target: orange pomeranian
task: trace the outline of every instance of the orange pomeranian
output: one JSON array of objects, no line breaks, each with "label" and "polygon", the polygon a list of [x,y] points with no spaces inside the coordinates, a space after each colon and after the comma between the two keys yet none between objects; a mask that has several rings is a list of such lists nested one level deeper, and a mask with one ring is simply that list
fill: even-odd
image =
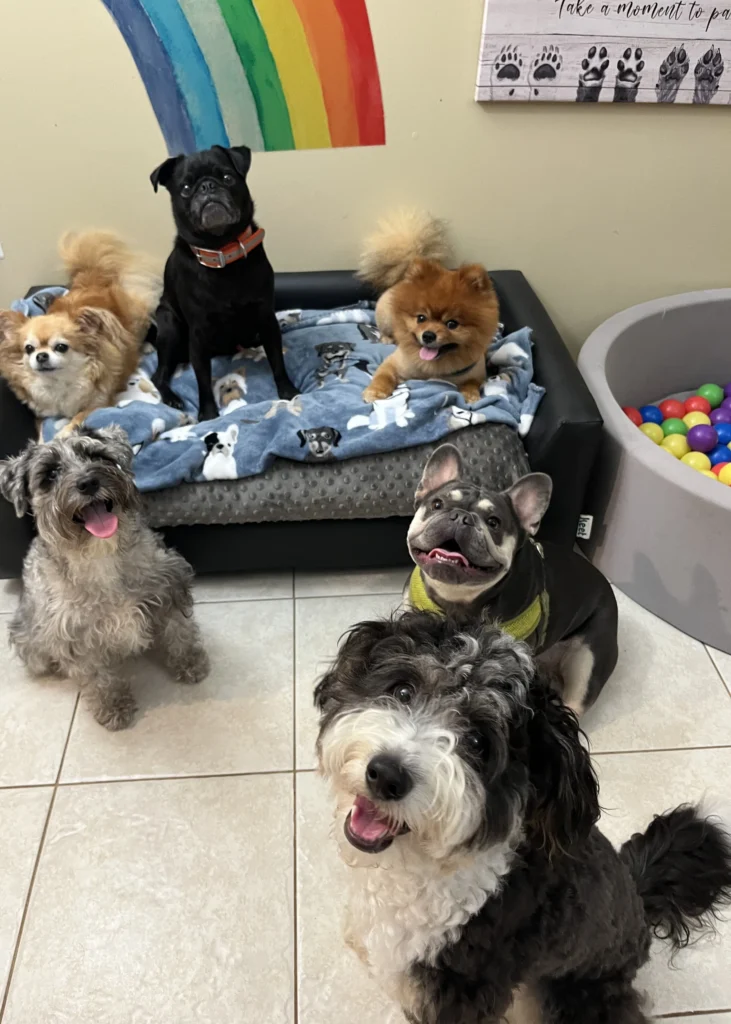
[{"label": "orange pomeranian", "polygon": [[27,404],[38,417],[54,416],[71,418],[69,428],[82,422],[94,409],[110,405],[137,367],[141,344],[150,326],[150,319],[161,290],[160,276],[152,271],[147,258],[133,254],[122,240],[109,232],[91,231],[76,235],[70,234],[61,239],[59,250],[70,280],[69,292],[53,301],[46,314],[29,318],[18,312],[0,311],[0,372],[20,400]]},{"label": "orange pomeranian", "polygon": [[479,264],[462,265],[456,270],[447,270],[442,262],[449,256],[443,224],[427,215],[415,212],[404,212],[383,223],[367,242],[360,264],[359,276],[383,292],[376,307],[376,317],[383,341],[395,343],[398,347],[377,369],[370,384],[363,393],[364,400],[369,402],[390,397],[399,383],[411,379],[440,379],[455,384],[468,403],[480,399],[480,385],[486,380],[486,353],[497,332],[499,317],[498,301],[487,271]]}]

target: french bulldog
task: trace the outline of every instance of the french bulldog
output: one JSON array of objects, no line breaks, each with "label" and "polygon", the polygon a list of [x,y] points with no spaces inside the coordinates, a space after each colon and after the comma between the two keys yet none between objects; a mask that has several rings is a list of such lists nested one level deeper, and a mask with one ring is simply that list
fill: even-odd
[{"label": "french bulldog", "polygon": [[232,356],[237,350],[264,346],[280,399],[292,399],[297,393],[284,367],[281,334],[274,307],[274,272],[262,245],[263,233],[254,220],[254,206],[246,180],[251,162],[251,151],[245,146],[215,148],[166,160],[152,172],[151,181],[156,192],[160,184],[170,192],[177,235],[165,268],[163,296],[157,311],[158,367],[153,380],[166,404],[181,408],[181,401],[169,385],[178,364],[191,362],[199,388],[199,420],[216,419],[219,414],[212,387],[211,359],[216,356]]},{"label": "french bulldog", "polygon": [[551,478],[538,472],[523,477],[503,492],[494,492],[466,478],[459,452],[452,444],[443,444],[429,458],[416,493],[416,512],[408,532],[408,549],[415,566],[404,596],[410,608],[435,611],[464,621],[479,617],[497,622],[510,634],[526,642],[550,673],[565,702],[578,716],[594,703],[617,662],[617,604],[610,584],[594,566],[570,549],[534,540],[550,500],[552,488]]}]

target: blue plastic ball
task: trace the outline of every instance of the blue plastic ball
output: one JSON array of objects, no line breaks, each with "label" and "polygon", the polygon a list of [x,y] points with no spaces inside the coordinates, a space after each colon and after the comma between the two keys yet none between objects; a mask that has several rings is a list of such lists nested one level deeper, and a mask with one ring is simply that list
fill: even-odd
[{"label": "blue plastic ball", "polygon": [[712,466],[726,461],[730,461],[729,457],[731,453],[725,444],[720,443],[707,454]]},{"label": "blue plastic ball", "polygon": [[731,423],[727,423],[719,422],[714,427],[718,437],[719,445],[728,445],[731,441]]},{"label": "blue plastic ball", "polygon": [[654,405],[645,405],[639,410],[644,423],[652,422],[661,425],[664,418],[660,409]]}]

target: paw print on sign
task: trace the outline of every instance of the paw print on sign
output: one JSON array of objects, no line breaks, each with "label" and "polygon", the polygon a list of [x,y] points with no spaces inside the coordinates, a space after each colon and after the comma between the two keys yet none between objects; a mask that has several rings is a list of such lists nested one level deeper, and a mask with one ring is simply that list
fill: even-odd
[{"label": "paw print on sign", "polygon": [[521,53],[516,45],[510,43],[503,46],[495,60],[492,71],[491,90],[492,100],[524,100],[528,98],[525,77],[524,61]]},{"label": "paw print on sign", "polygon": [[633,51],[632,47],[628,47],[617,63],[617,74],[615,82],[614,102],[636,102],[637,96],[642,78],[641,74],[645,66],[642,49],[638,47]]},{"label": "paw print on sign", "polygon": [[608,51],[605,46],[598,47],[593,44],[582,61],[576,100],[580,102],[598,102],[601,91],[604,84],[606,71],[609,66]]},{"label": "paw print on sign", "polygon": [[720,49],[713,46],[698,60],[694,73],[696,82],[692,104],[709,104],[719,89],[720,79],[724,72],[725,67]]},{"label": "paw print on sign", "polygon": [[559,47],[552,44],[543,46],[541,50],[535,57],[531,65],[529,75],[530,99],[554,99],[556,93],[555,86],[558,74],[562,67],[562,60]]},{"label": "paw print on sign", "polygon": [[685,46],[675,47],[660,65],[658,80],[655,87],[658,103],[671,103],[675,102],[680,88],[690,68],[690,63]]}]

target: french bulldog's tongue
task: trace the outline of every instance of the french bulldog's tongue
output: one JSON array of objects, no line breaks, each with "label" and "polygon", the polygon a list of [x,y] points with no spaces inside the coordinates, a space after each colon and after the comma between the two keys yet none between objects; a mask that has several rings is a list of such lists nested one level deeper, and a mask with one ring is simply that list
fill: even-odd
[{"label": "french bulldog's tongue", "polygon": [[104,502],[100,501],[87,506],[81,513],[85,529],[97,538],[106,539],[114,535],[118,527],[118,517],[107,510]]},{"label": "french bulldog's tongue", "polygon": [[388,835],[393,834],[388,822],[384,821],[376,806],[365,797],[358,796],[351,811],[349,827],[353,834],[368,844],[374,843]]},{"label": "french bulldog's tongue", "polygon": [[439,349],[432,349],[425,347],[421,347],[419,353],[420,357],[424,360],[429,361],[436,359],[436,358],[439,353]]},{"label": "french bulldog's tongue", "polygon": [[436,560],[447,561],[463,565],[467,569],[469,566],[469,561],[462,553],[453,551],[448,551],[441,548],[434,548],[430,553],[429,557]]}]

